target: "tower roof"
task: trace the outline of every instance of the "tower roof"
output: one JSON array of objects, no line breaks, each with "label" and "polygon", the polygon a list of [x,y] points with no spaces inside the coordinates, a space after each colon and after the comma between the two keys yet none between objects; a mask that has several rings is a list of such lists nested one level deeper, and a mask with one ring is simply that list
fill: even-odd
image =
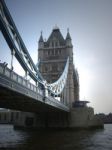
[{"label": "tower roof", "polygon": [[47,45],[49,45],[50,41],[57,40],[58,40],[61,46],[65,45],[65,41],[61,33],[59,28],[56,26],[55,26],[52,31],[52,32],[47,41]]}]

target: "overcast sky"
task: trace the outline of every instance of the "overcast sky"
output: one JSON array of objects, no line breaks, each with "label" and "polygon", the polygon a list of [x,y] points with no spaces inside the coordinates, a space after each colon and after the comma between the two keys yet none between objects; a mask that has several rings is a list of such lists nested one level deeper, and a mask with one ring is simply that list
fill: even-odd
[{"label": "overcast sky", "polygon": [[[74,63],[79,72],[80,86],[80,100],[88,100],[91,102],[90,106],[94,107],[96,113],[102,112],[107,113],[112,112],[112,0],[6,0],[7,7],[8,7],[15,23],[29,52],[31,55],[35,63],[37,62],[37,58],[38,40],[39,39],[41,30],[43,31],[43,37],[47,39],[52,31],[54,25],[57,24],[65,39],[67,31],[67,28],[69,28],[72,39],[74,56]],[[1,33],[0,34],[0,51],[0,59],[3,61],[7,61],[10,65],[10,51]],[[15,59],[15,70],[19,71],[20,67],[16,68],[17,63]]]}]

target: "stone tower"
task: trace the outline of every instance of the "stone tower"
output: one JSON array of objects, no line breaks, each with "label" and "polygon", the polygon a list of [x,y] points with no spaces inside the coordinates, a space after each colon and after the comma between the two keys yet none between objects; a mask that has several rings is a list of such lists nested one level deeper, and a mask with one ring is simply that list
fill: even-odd
[{"label": "stone tower", "polygon": [[69,30],[67,30],[67,34],[65,40],[63,37],[61,33],[59,28],[57,26],[55,27],[54,27],[49,37],[45,42],[43,39],[42,31],[40,37],[40,38],[38,42],[38,58],[40,63],[39,64],[39,69],[44,79],[47,80],[48,83],[52,83],[56,81],[59,78],[63,71],[68,57],[69,57],[69,71],[67,79],[66,88],[67,96],[67,100],[72,108],[72,102],[79,100],[79,80],[77,71],[73,63],[73,49],[72,40],[70,35]]}]

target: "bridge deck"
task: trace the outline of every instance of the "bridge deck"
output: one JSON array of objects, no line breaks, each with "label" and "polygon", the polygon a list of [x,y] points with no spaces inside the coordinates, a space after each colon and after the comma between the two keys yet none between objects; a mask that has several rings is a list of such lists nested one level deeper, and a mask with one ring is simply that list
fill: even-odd
[{"label": "bridge deck", "polygon": [[14,109],[18,110],[34,112],[47,111],[62,111],[69,112],[69,106],[66,105],[68,104],[63,104],[63,103],[57,100],[49,95],[46,98],[44,95],[43,91],[38,87],[34,85],[27,80],[17,74],[13,71],[6,67],[5,66],[4,64],[0,64],[0,107]]}]

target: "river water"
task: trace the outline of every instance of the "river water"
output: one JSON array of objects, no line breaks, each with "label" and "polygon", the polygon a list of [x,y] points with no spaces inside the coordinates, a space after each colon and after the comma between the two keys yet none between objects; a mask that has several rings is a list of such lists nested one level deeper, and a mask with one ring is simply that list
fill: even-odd
[{"label": "river water", "polygon": [[86,130],[80,131],[71,131],[67,130],[63,131],[30,131],[14,130],[12,125],[0,125],[0,150],[112,150],[112,125],[110,124],[104,126],[104,129],[91,130],[87,131]]}]

